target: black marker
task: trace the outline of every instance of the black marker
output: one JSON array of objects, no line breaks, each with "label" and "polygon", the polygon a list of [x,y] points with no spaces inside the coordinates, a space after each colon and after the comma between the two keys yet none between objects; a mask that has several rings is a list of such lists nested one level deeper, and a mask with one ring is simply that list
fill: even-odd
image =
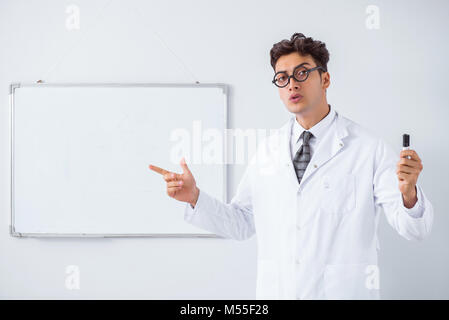
[{"label": "black marker", "polygon": [[[410,135],[408,134],[403,134],[403,145],[402,150],[410,150]],[[407,159],[411,159],[411,156],[406,156]]]}]

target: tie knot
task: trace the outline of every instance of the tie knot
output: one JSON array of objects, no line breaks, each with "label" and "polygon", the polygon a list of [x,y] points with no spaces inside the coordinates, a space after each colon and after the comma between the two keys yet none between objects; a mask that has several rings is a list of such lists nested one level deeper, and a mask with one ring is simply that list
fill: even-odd
[{"label": "tie knot", "polygon": [[310,139],[313,135],[312,133],[308,131],[304,131],[302,134],[303,138],[303,144],[307,145],[308,144]]}]

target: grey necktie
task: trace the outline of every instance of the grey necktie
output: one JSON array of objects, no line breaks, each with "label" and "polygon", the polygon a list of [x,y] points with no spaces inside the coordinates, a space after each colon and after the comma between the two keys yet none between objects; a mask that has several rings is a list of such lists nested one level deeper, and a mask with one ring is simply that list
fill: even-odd
[{"label": "grey necktie", "polygon": [[312,136],[313,136],[311,132],[307,131],[303,131],[303,132],[300,137],[301,139],[301,136],[303,140],[303,144],[297,152],[293,160],[293,163],[298,180],[299,184],[300,183],[305,171],[307,166],[310,161],[311,157],[309,141]]}]

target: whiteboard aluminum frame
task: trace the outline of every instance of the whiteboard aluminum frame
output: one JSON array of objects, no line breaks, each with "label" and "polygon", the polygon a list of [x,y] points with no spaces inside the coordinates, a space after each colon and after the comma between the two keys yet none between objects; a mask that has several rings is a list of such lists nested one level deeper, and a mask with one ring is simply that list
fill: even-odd
[{"label": "whiteboard aluminum frame", "polygon": [[15,231],[14,194],[14,108],[15,110],[14,98],[15,90],[22,87],[122,87],[203,87],[222,88],[225,100],[224,107],[224,122],[223,153],[224,169],[223,173],[224,177],[223,196],[224,202],[227,203],[227,138],[226,129],[228,129],[229,86],[222,83],[207,83],[203,84],[197,83],[48,83],[42,82],[40,83],[12,83],[10,86],[9,98],[10,110],[10,126],[11,130],[10,134],[11,138],[10,142],[11,188],[10,206],[11,214],[11,222],[9,230],[11,236],[20,238],[24,237],[73,238],[138,238],[142,237],[161,238],[219,238],[226,239],[223,237],[215,234],[187,233],[149,233],[123,234],[117,233],[113,234],[91,233],[23,233]]}]

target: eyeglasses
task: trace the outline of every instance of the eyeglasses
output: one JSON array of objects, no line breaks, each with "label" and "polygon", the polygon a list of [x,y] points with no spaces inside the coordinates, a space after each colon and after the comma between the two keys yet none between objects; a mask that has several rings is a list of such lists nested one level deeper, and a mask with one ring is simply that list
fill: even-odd
[{"label": "eyeglasses", "polygon": [[288,85],[290,81],[290,78],[294,78],[297,82],[302,82],[308,79],[309,73],[315,70],[320,69],[324,71],[326,71],[321,66],[313,67],[315,68],[308,69],[303,66],[298,66],[293,70],[293,74],[289,76],[286,72],[282,71],[279,72],[275,74],[272,83],[276,85],[277,87],[282,88]]}]

